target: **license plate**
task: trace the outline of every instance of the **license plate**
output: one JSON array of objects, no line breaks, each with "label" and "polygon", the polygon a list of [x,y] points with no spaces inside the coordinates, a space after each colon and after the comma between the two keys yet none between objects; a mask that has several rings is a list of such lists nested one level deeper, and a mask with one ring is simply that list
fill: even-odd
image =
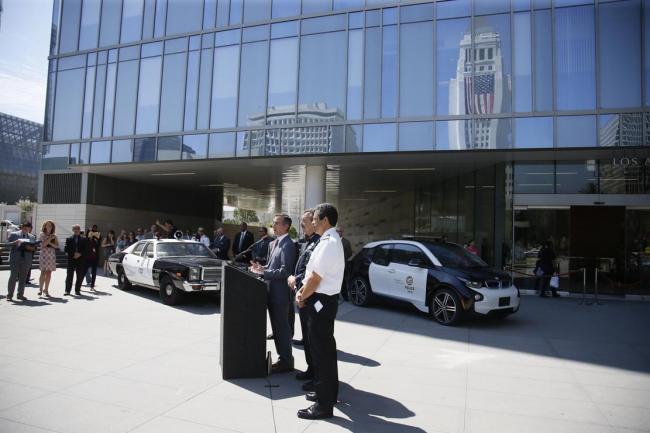
[{"label": "license plate", "polygon": [[503,297],[499,298],[499,307],[509,306],[510,304],[510,297]]}]

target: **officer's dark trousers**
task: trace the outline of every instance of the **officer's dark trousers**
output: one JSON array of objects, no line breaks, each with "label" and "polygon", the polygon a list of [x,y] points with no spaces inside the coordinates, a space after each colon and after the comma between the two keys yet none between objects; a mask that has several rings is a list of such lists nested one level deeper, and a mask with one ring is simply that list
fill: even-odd
[{"label": "officer's dark trousers", "polygon": [[296,301],[291,301],[289,305],[288,316],[288,321],[290,329],[290,335],[292,339],[293,339],[295,332],[295,309],[294,302]]},{"label": "officer's dark trousers", "polygon": [[276,350],[279,355],[281,363],[286,363],[293,365],[294,360],[292,354],[292,346],[289,323],[288,320],[288,303],[277,303],[269,302],[268,307],[274,341]]},{"label": "officer's dark trousers", "polygon": [[72,286],[73,278],[76,274],[75,288],[75,292],[80,292],[83,280],[84,275],[86,270],[84,260],[80,258],[81,259],[68,259],[65,292],[70,293]]},{"label": "officer's dark trousers", "polygon": [[313,373],[313,369],[311,353],[309,338],[308,326],[307,307],[299,308],[299,317],[302,334],[303,346],[306,362],[308,366],[307,371]]},{"label": "officer's dark trousers", "polygon": [[[338,308],[338,295],[330,296],[315,293],[307,299],[305,308],[308,320],[309,345],[315,374],[314,383],[319,405],[332,408],[337,402],[339,385],[338,380],[337,354],[336,343],[334,336],[334,323]],[[319,300],[323,307],[318,312],[315,307]]]}]

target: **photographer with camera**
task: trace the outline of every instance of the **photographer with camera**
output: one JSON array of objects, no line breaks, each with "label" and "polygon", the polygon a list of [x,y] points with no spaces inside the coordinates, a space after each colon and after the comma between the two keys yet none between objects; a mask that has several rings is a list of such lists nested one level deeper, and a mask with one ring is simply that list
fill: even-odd
[{"label": "photographer with camera", "polygon": [[36,237],[29,232],[32,226],[30,222],[25,222],[20,226],[21,230],[10,234],[7,241],[11,245],[11,249],[9,258],[10,266],[10,275],[8,283],[8,290],[7,301],[12,301],[16,283],[18,283],[18,290],[17,299],[24,301],[28,299],[24,295],[24,291],[28,273],[31,268],[34,250],[36,250]]}]

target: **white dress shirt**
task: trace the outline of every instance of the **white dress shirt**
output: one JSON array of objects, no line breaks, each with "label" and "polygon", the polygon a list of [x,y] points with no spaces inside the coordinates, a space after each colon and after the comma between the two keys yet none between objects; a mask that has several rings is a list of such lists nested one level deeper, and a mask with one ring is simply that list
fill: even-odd
[{"label": "white dress shirt", "polygon": [[200,237],[200,242],[205,246],[208,248],[210,248],[210,241],[207,235],[206,236],[205,234]]},{"label": "white dress shirt", "polygon": [[345,264],[343,248],[340,237],[333,226],[323,234],[311,255],[306,268],[306,276],[305,281],[310,278],[312,273],[316,273],[321,277],[321,281],[316,288],[315,292],[326,295],[336,295],[340,293],[344,275]]}]

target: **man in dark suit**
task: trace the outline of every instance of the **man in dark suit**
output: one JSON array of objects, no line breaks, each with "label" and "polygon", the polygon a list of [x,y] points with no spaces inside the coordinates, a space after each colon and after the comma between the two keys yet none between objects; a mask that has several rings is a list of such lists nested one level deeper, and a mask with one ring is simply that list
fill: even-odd
[{"label": "man in dark suit", "polygon": [[277,237],[270,245],[269,258],[266,267],[252,261],[251,271],[261,275],[269,282],[268,308],[274,340],[279,359],[272,367],[272,373],[279,373],[294,370],[294,360],[292,354],[292,346],[288,315],[290,299],[290,290],[286,279],[294,272],[296,261],[296,248],[288,233],[292,222],[290,217],[285,214],[275,215],[273,222],[273,230]]},{"label": "man in dark suit", "polygon": [[85,254],[87,250],[87,239],[81,235],[80,225],[72,225],[73,236],[67,237],[64,250],[66,252],[68,261],[67,266],[67,271],[65,291],[65,295],[69,297],[72,287],[73,278],[76,273],[75,289],[75,294],[80,295],[81,286],[82,284],[85,271]]},{"label": "man in dark suit", "polygon": [[[312,253],[319,241],[320,235],[314,231],[313,224],[313,210],[309,209],[304,212],[301,219],[301,227],[303,231],[305,240],[300,247],[300,254],[296,266],[294,275],[290,276],[288,279],[289,286],[292,290],[292,304],[290,308],[289,320],[292,331],[295,321],[295,316],[293,303],[295,299],[295,292],[301,289],[305,275],[307,264]],[[314,377],[314,371],[312,363],[308,337],[307,318],[305,307],[298,310],[302,335],[302,339],[301,343],[304,347],[304,351],[305,357],[308,367],[305,372],[299,372],[296,376],[296,380],[303,380],[312,381]]]},{"label": "man in dark suit", "polygon": [[[252,233],[247,230],[247,224],[244,222],[242,222],[240,227],[241,229],[239,233],[235,236],[232,248],[233,254],[235,257],[240,253],[247,250],[254,242],[254,238]],[[237,259],[237,261],[246,262],[250,261],[250,256],[251,255],[247,254]]]},{"label": "man in dark suit", "polygon": [[212,245],[212,251],[216,254],[217,258],[224,260],[228,260],[228,252],[230,248],[230,240],[224,233],[223,228],[218,228],[215,232],[215,236]]},{"label": "man in dark suit", "polygon": [[269,246],[273,239],[268,236],[268,228],[261,226],[258,231],[260,238],[255,244],[252,250],[252,260],[262,265],[266,265],[269,255]]}]

